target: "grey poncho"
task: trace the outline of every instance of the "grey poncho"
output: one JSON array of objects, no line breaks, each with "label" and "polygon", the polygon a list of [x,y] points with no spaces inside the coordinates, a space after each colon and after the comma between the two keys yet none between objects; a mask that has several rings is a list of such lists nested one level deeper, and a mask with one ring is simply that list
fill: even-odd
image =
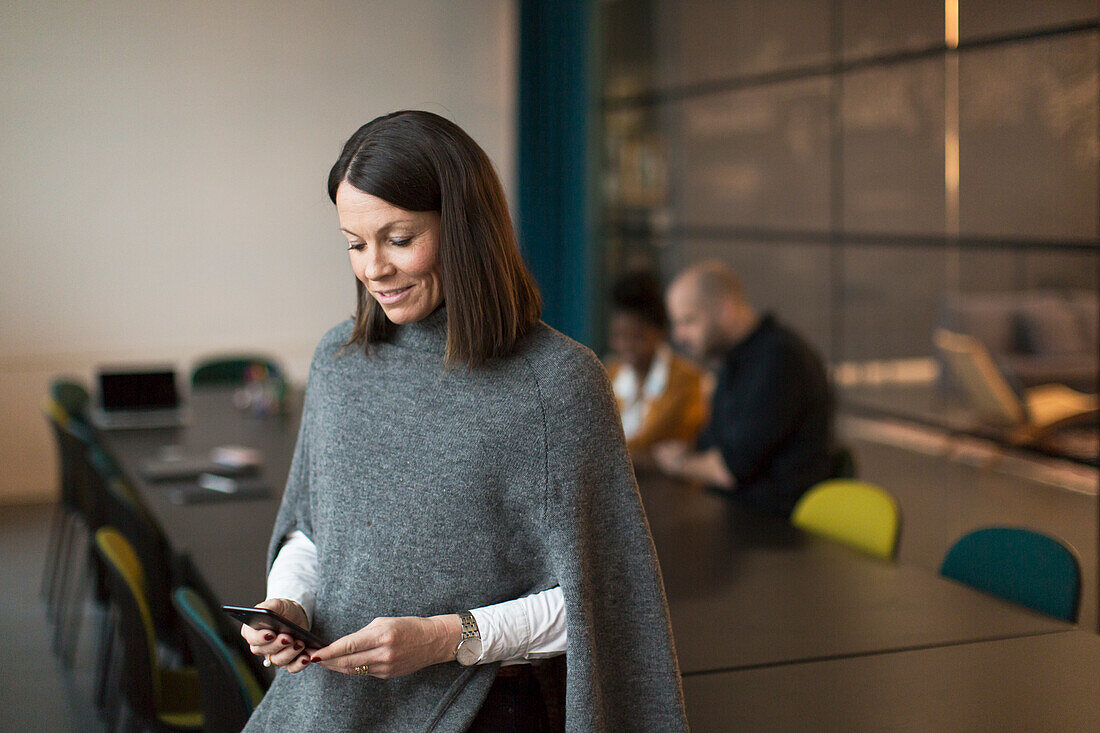
[{"label": "grey poncho", "polygon": [[[330,641],[359,629],[378,616],[430,616],[493,604],[561,585],[567,612],[566,730],[574,731],[676,731],[686,729],[679,676],[660,574],[606,373],[592,352],[540,322],[510,356],[474,370],[443,368],[447,315],[442,308],[422,322],[400,327],[393,341],[372,345],[370,356],[354,346],[339,353],[350,332],[350,321],[333,328],[322,340],[312,362],[298,444],[272,538],[271,558],[288,532],[301,528],[317,545],[319,566],[314,629]],[[497,664],[464,668],[453,661],[390,680],[339,674],[317,666],[293,675],[282,670],[247,726],[246,731],[463,731],[476,715],[495,677]]]}]

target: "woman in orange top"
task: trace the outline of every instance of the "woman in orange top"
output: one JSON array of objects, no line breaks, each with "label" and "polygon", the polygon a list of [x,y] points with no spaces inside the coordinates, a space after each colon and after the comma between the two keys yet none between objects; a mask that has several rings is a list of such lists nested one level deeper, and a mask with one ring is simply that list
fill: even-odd
[{"label": "woman in orange top", "polygon": [[634,272],[623,277],[613,286],[609,341],[613,353],[608,365],[629,449],[636,465],[649,463],[649,448],[656,443],[669,440],[693,441],[707,420],[707,405],[703,373],[686,359],[674,353],[667,343],[667,318],[659,285],[653,275]]}]

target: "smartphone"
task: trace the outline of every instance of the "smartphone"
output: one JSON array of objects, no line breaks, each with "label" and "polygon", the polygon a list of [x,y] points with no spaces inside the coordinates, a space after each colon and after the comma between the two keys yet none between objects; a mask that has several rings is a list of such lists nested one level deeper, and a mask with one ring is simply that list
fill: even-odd
[{"label": "smartphone", "polygon": [[309,631],[302,628],[288,619],[268,609],[253,607],[243,607],[228,605],[223,605],[222,610],[237,620],[253,628],[270,630],[279,633],[284,633],[304,643],[311,649],[319,649],[327,646],[327,642]]}]

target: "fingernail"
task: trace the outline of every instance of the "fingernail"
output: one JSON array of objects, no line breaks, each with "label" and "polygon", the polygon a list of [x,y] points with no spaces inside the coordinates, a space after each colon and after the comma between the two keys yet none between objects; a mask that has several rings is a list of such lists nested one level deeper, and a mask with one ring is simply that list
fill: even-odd
[{"label": "fingernail", "polygon": [[264,639],[267,641],[272,641],[270,640],[274,639],[274,635],[270,633],[264,635]]},{"label": "fingernail", "polygon": [[303,649],[304,645],[300,643],[297,644],[296,643],[294,649],[299,651]]},{"label": "fingernail", "polygon": [[308,665],[311,661],[311,659],[307,657],[303,657],[302,661],[303,665]]},{"label": "fingernail", "polygon": [[282,639],[281,642],[284,646],[289,644],[291,642],[287,639]]}]

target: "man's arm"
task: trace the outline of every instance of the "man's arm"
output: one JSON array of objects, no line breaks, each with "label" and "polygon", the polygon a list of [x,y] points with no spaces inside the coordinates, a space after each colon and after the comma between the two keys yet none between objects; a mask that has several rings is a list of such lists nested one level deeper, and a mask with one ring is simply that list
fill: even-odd
[{"label": "man's arm", "polygon": [[730,489],[734,488],[736,481],[729,471],[719,450],[714,448],[699,452],[690,451],[687,443],[677,442],[665,442],[653,446],[653,455],[662,471],[670,475]]}]

